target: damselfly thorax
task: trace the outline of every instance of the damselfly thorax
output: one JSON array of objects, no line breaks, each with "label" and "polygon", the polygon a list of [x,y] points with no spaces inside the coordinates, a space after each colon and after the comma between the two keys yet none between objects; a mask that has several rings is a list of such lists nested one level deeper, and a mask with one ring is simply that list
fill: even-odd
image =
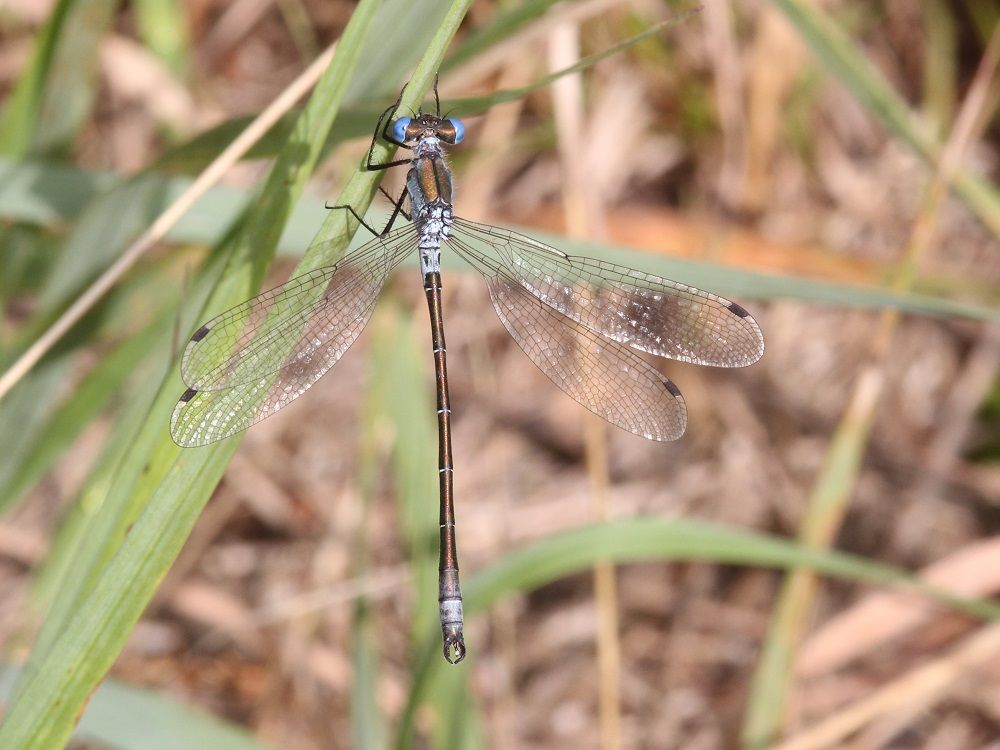
[{"label": "damselfly thorax", "polygon": [[410,202],[413,222],[420,239],[419,248],[422,275],[434,271],[440,272],[440,256],[441,244],[450,237],[450,231],[454,220],[452,204],[453,184],[451,173],[446,163],[440,140],[432,135],[419,140],[414,148],[414,158],[407,176],[406,189]]}]

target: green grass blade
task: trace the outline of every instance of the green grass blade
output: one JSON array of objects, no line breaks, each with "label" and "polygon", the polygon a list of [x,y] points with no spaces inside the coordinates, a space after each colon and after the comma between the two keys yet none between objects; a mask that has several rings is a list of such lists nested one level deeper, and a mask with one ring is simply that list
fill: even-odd
[{"label": "green grass blade", "polygon": [[[64,744],[87,697],[110,666],[160,580],[178,552],[239,442],[235,439],[197,451],[180,452],[167,435],[167,417],[180,386],[175,373],[168,377],[146,424],[126,456],[101,510],[107,518],[97,545],[90,550],[90,565],[80,569],[79,588],[62,598],[70,607],[51,615],[29,662],[5,721],[0,727],[0,747],[49,748]],[[377,3],[363,1],[348,24],[333,62],[314,92],[289,143],[272,170],[258,206],[234,240],[228,268],[213,293],[212,305],[227,306],[242,299],[259,283],[290,209],[302,190],[333,121]]]},{"label": "green grass blade", "polygon": [[90,111],[96,92],[97,55],[100,42],[111,22],[119,0],[60,0],[37,39],[31,60],[21,76],[0,118],[0,153],[14,155],[39,154],[62,150],[68,147]]},{"label": "green grass blade", "polygon": [[[929,294],[899,293],[875,287],[865,287],[746,270],[646,253],[611,244],[581,241],[532,229],[514,228],[571,253],[617,262],[717,292],[743,298],[800,300],[805,302],[875,309],[896,309],[913,314],[965,317],[991,321],[1000,320],[1000,311],[994,301],[1000,298],[1000,290],[989,288],[982,291],[988,304],[964,303]],[[0,218],[31,221],[49,224],[75,217],[96,192],[112,188],[115,178],[107,173],[94,173],[37,162],[19,163],[0,159]],[[246,207],[250,196],[234,188],[218,187],[211,190],[167,236],[171,241],[207,244],[217,243]],[[299,254],[309,245],[324,213],[321,202],[307,196],[298,202],[278,246],[285,252]],[[143,214],[151,220],[191,182],[188,177],[172,177],[165,180],[159,202],[140,203]],[[929,278],[926,283],[936,289],[938,280]],[[380,222],[383,215],[373,212],[373,221]],[[467,268],[460,261],[455,267]]]},{"label": "green grass blade", "polygon": [[[160,387],[163,373],[172,366],[176,327],[176,304],[160,320],[161,328],[151,325],[149,331],[156,341],[149,345],[155,354],[143,362],[132,376],[141,384],[129,397],[99,458],[65,521],[61,524],[55,540],[33,587],[33,601],[37,611],[46,611],[55,600],[55,608],[34,645],[33,655],[43,653],[48,647],[77,600],[78,592],[86,588],[86,572],[103,553],[108,524],[117,524],[117,514],[102,511],[114,483],[120,476],[124,460],[141,435]],[[202,307],[224,258],[217,252],[208,259],[186,290],[185,299],[193,308]],[[126,388],[125,381],[118,380],[119,387]]]},{"label": "green grass blade", "polygon": [[926,48],[923,54],[924,94],[923,108],[935,126],[935,136],[941,137],[947,124],[952,122],[956,106],[957,56],[958,35],[954,16],[945,0],[928,0],[924,5],[923,31],[926,39]]},{"label": "green grass blade", "polygon": [[[158,156],[154,168],[167,172],[195,173],[204,168],[256,118],[254,114],[229,119],[191,137],[187,140],[173,146]],[[247,150],[243,158],[249,160],[272,158],[277,154],[294,126],[300,112],[292,110],[281,118]],[[338,143],[344,139],[364,135],[366,125],[370,129],[372,121],[345,109],[338,117],[338,126],[330,135],[328,143]]]},{"label": "green grass blade", "polygon": [[103,357],[74,390],[70,397],[50,417],[31,443],[31,449],[23,461],[17,462],[13,474],[0,484],[0,512],[41,479],[63,452],[87,425],[91,423],[116,395],[121,395],[122,383],[127,382],[129,375],[152,353],[153,347],[161,340],[150,327],[140,331]]},{"label": "green grass blade", "polygon": [[15,482],[21,466],[31,460],[31,453],[35,444],[45,429],[46,411],[40,408],[70,375],[70,363],[67,356],[50,356],[41,362],[29,378],[22,381],[0,402],[0,484],[6,486]]},{"label": "green grass blade", "polygon": [[[361,432],[358,467],[358,481],[362,503],[362,515],[354,541],[352,577],[365,582],[370,570],[369,538],[372,509],[376,501],[382,467],[386,429],[385,408],[390,391],[390,379],[393,363],[385,361],[389,351],[387,342],[391,340],[393,321],[384,304],[379,303],[367,328],[371,337],[368,382],[361,417]],[[351,652],[353,670],[350,709],[352,747],[362,750],[381,750],[385,745],[382,717],[377,705],[377,688],[379,680],[378,636],[372,614],[372,602],[363,593],[354,605]]]},{"label": "green grass blade", "polygon": [[488,95],[447,100],[447,109],[461,116],[469,116],[481,113],[498,104],[518,100],[535,90],[547,87],[562,77],[586,70],[602,60],[620,53],[661,32],[668,28],[684,22],[698,9],[675,16],[656,24],[641,32],[597,53],[582,57],[572,65],[542,77],[524,86],[494,92]]},{"label": "green grass blade", "polygon": [[[496,104],[518,99],[533,91],[547,86],[559,78],[588,68],[600,61],[631,47],[690,16],[690,12],[660,23],[601,52],[582,58],[574,65],[516,89],[497,91],[490,95],[442,101],[442,109],[464,116],[482,114]],[[202,167],[245,126],[250,118],[238,118],[221,124],[164,154],[158,162],[158,168],[191,170]],[[368,103],[346,109],[335,132],[331,133],[325,148],[326,152],[343,140],[368,135],[378,116],[391,99],[388,93],[382,93],[381,88],[374,88],[388,101],[375,105]],[[288,117],[276,124],[248,153],[246,158],[261,158],[273,155],[287,133],[293,118]],[[372,95],[370,90],[365,101],[369,102]],[[404,27],[396,23],[396,31]]]},{"label": "green grass blade", "polygon": [[[243,728],[231,725],[180,703],[166,695],[113,680],[108,680],[96,690],[88,705],[88,710],[73,734],[74,740],[116,750],[175,750],[179,748],[211,748],[215,750],[266,750],[270,747],[260,742]],[[0,665],[0,703],[7,702],[20,669],[11,665]]]},{"label": "green grass blade", "polygon": [[441,737],[434,746],[456,750],[475,750],[489,746],[488,736],[484,730],[481,713],[478,709],[472,692],[469,688],[467,678],[472,663],[464,669],[439,670],[438,674],[443,678],[433,693],[438,696],[437,703],[445,708],[439,715],[438,733]]},{"label": "green grass blade", "polygon": [[360,600],[355,611],[355,636],[351,656],[351,661],[353,670],[350,694],[351,738],[351,747],[361,750],[379,750],[384,747],[383,730],[383,719],[378,709],[377,700],[378,658],[371,630],[371,616],[368,604]]},{"label": "green grass blade", "polygon": [[[151,376],[129,399],[128,407],[122,410],[104,446],[81,491],[61,523],[42,567],[36,574],[32,589],[32,606],[35,612],[45,613],[52,609],[57,596],[61,595],[70,600],[74,592],[73,581],[84,571],[80,561],[88,559],[88,554],[82,551],[88,544],[98,548],[101,540],[97,522],[103,519],[100,510],[117,475],[117,471],[145,420],[159,388],[159,381]],[[145,362],[145,367],[156,371],[158,364],[155,359],[151,362]],[[160,355],[170,359],[168,350],[161,350]],[[34,646],[45,645],[40,638]],[[50,630],[47,637],[53,637]],[[159,365],[160,373],[164,365]]]},{"label": "green grass blade", "polygon": [[[148,173],[129,179],[106,172],[90,171],[43,160],[13,160],[0,157],[0,219],[29,222],[51,227],[83,219],[96,227],[100,222],[95,204],[103,204],[113,211],[122,199],[129,201],[129,224],[145,227],[190,186],[193,178],[162,173]],[[235,225],[253,197],[249,192],[226,186],[212,187],[178,222],[167,234],[166,239],[172,242],[212,245],[222,241],[230,227]],[[296,204],[279,242],[279,251],[300,255],[312,240],[326,213],[317,199],[306,197]],[[149,200],[129,195],[134,188]],[[119,237],[119,232],[112,226],[110,237]],[[94,249],[104,254],[104,247]],[[118,245],[119,253],[125,245]]]},{"label": "green grass blade", "polygon": [[21,221],[46,226],[57,226],[72,220],[99,193],[121,183],[122,178],[112,173],[85,170],[52,161],[14,159],[0,155],[0,216],[7,220]]},{"label": "green grass blade", "polygon": [[497,14],[489,23],[474,30],[464,39],[448,57],[442,67],[442,72],[458,67],[478,55],[510,37],[534,21],[540,18],[552,7],[563,0],[529,0],[508,9],[501,6]]},{"label": "green grass blade", "polygon": [[47,22],[37,35],[30,59],[8,99],[0,116],[0,154],[11,155],[23,155],[30,151],[34,129],[43,100],[46,80],[61,32],[66,28],[68,12],[72,6],[72,0],[61,0],[55,7]]},{"label": "green grass blade", "polygon": [[384,300],[390,307],[386,314],[381,336],[373,342],[372,357],[373,365],[385,371],[387,382],[380,417],[391,429],[393,434],[392,475],[401,529],[410,560],[414,611],[412,619],[412,634],[422,636],[430,625],[437,622],[437,572],[436,568],[438,485],[436,472],[437,460],[436,420],[432,417],[434,410],[427,384],[429,377],[424,351],[416,346],[424,333],[423,320],[412,318],[390,300]]},{"label": "green grass blade", "polygon": [[147,217],[155,216],[156,207],[164,203],[166,186],[161,175],[146,174],[127,181],[96,197],[81,214],[64,246],[61,258],[39,299],[39,307],[47,312],[60,311],[100,274],[106,268],[118,258],[133,238],[148,225]]},{"label": "green grass blade", "polygon": [[[472,616],[487,610],[504,596],[531,591],[564,577],[589,570],[598,560],[618,563],[692,561],[791,570],[805,568],[834,578],[913,591],[966,614],[989,621],[1000,620],[1000,604],[987,600],[958,597],[918,581],[905,571],[842,553],[811,550],[785,539],[704,522],[682,519],[638,518],[587,526],[568,531],[516,550],[468,578],[463,587],[467,613]],[[424,651],[415,667],[410,699],[402,717],[396,747],[412,747],[415,710],[443,667],[434,640],[429,632],[424,641]]]},{"label": "green grass blade", "polygon": [[[908,145],[930,165],[937,164],[942,144],[922,127],[903,100],[868,61],[863,54],[826,14],[805,0],[771,0],[798,30],[809,48],[855,97],[893,133]],[[992,184],[960,168],[955,173],[952,186],[966,204],[996,236],[1000,238],[1000,193]]]},{"label": "green grass blade", "polygon": [[[553,245],[566,252],[619,263],[716,292],[743,298],[800,300],[804,302],[876,309],[896,309],[913,314],[959,316],[991,321],[1000,321],[1000,307],[962,303],[926,295],[896,292],[878,288],[869,288],[760,272],[640,252],[624,247],[573,239],[533,230],[521,229],[524,233]],[[1000,290],[990,290],[995,296]]]},{"label": "green grass blade", "polygon": [[[30,295],[38,293],[59,255],[59,244],[56,237],[39,227],[16,221],[6,224],[0,235],[0,255],[3,265],[3,272],[0,276],[0,299],[11,299],[18,295]],[[5,361],[11,352],[6,351],[15,337],[15,332],[6,327],[0,333],[0,361]]]},{"label": "green grass blade", "polygon": [[[167,361],[147,363],[156,373],[148,381],[151,394],[131,399],[123,411],[122,422],[117,431],[121,443],[105,451],[105,463],[98,465],[82,493],[77,509],[83,520],[68,534],[74,541],[67,546],[62,534],[53,552],[60,558],[68,548],[73,556],[69,561],[50,560],[42,573],[48,576],[50,567],[71,568],[74,575],[64,580],[57,593],[53,595],[54,605],[35,642],[28,664],[29,670],[45,656],[89,590],[102,567],[115,552],[127,526],[138,514],[136,506],[143,498],[130,492],[142,472],[152,467],[151,461],[144,461],[158,436],[157,425],[151,424],[149,414],[154,395],[159,392],[164,370],[171,365],[171,349],[162,342],[157,351]],[[200,276],[196,277],[188,297],[194,302],[205,302],[216,274],[221,255],[217,253],[209,257]],[[77,530],[87,535],[81,539],[75,534]],[[29,377],[17,387],[34,379]]]},{"label": "green grass blade", "polygon": [[822,62],[827,70],[842,82],[864,107],[874,114],[895,134],[925,156],[931,156],[937,148],[934,140],[920,125],[904,101],[873,66],[869,64],[864,55],[828,16],[814,6],[801,0],[772,0],[773,4],[781,11],[802,35],[807,46]]},{"label": "green grass blade", "polygon": [[[450,9],[447,3],[414,2],[410,0],[384,0],[383,10],[375,20],[367,46],[364,51],[367,64],[357,71],[350,84],[346,98],[343,118],[339,120],[336,132],[331,133],[327,145],[358,135],[370,135],[379,114],[398,95],[401,82],[420,59],[423,53],[432,43]],[[378,101],[389,99],[380,107],[358,107],[356,103]]]},{"label": "green grass blade", "polygon": [[[797,569],[791,571],[780,588],[759,661],[754,676],[742,729],[743,747],[763,750],[772,745],[778,735],[793,673],[794,650],[800,639],[801,628],[814,601],[817,581],[810,570]],[[847,509],[848,500],[855,485],[868,442],[874,418],[873,409],[848,409],[835,434],[819,475],[805,505],[807,510],[799,532],[800,543],[817,548],[827,547],[831,530],[838,528]]]},{"label": "green grass blade", "polygon": [[483,611],[501,597],[510,593],[529,591],[568,575],[588,569],[594,562],[605,559],[620,563],[630,562],[682,560],[786,569],[807,568],[830,577],[869,584],[897,586],[923,595],[971,616],[987,620],[1000,620],[1000,604],[991,601],[954,596],[918,581],[905,571],[844,553],[810,550],[789,540],[700,521],[681,519],[638,518],[581,527],[519,549],[471,577],[466,588],[467,603],[473,614]]},{"label": "green grass blade", "polygon": [[[118,364],[117,358],[98,366],[98,375],[84,380],[84,393],[74,396],[63,406],[61,393],[70,378],[50,381],[46,391],[40,389],[45,380],[33,374],[31,387],[20,384],[0,405],[0,413],[10,408],[26,412],[24,418],[0,420],[0,443],[8,446],[5,456],[10,460],[0,467],[0,509],[9,504],[38,478],[83,427],[124,384],[111,374],[127,375],[131,368],[110,369]],[[12,352],[19,351],[49,325],[89,281],[126,246],[132,233],[137,233],[146,225],[139,219],[162,201],[163,177],[153,175],[119,184],[107,194],[95,194],[59,252],[53,254],[53,264],[43,277],[34,316],[19,330]],[[151,349],[142,345],[135,334],[162,311],[177,306],[173,288],[162,283],[162,262],[132,274],[65,336],[57,348],[57,356],[63,357],[81,343],[92,343],[95,338],[109,334],[114,338],[120,333],[134,338],[123,346],[136,361]]]},{"label": "green grass blade", "polygon": [[147,47],[169,67],[176,74],[182,75],[186,72],[190,53],[185,10],[184,5],[178,0],[133,0],[132,4],[139,33]]}]

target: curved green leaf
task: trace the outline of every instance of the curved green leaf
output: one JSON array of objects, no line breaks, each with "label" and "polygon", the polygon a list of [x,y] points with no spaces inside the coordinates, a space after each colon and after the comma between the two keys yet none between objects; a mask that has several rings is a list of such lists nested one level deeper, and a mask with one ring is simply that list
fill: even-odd
[{"label": "curved green leaf", "polygon": [[[799,300],[807,302],[875,309],[896,309],[913,314],[958,316],[993,321],[1000,320],[1000,309],[996,305],[965,303],[927,294],[899,293],[875,287],[865,287],[755,271],[647,253],[616,245],[577,240],[532,229],[514,228],[570,253],[613,261],[710,290],[742,298]],[[109,189],[114,178],[106,173],[94,173],[36,162],[17,163],[0,159],[0,218],[34,220],[44,217],[47,224],[57,217],[70,219],[97,190]],[[214,187],[168,234],[170,241],[212,244],[220,239],[228,225],[234,224],[251,197],[231,187]],[[330,219],[320,201],[307,195],[297,203],[279,242],[280,250],[299,255],[310,243],[322,216]],[[187,177],[176,177],[168,179],[161,194],[164,203],[144,206],[150,220],[191,182]],[[986,298],[1000,297],[1000,290],[989,288],[979,290]],[[372,212],[376,224],[384,220],[384,214]],[[936,289],[941,287],[939,278],[926,282]],[[468,268],[460,260],[457,267]]]},{"label": "curved green leaf", "polygon": [[[463,586],[467,614],[472,615],[485,611],[507,595],[527,592],[570,575],[589,570],[598,561],[619,563],[690,561],[787,569],[810,569],[831,577],[876,585],[888,585],[916,592],[967,614],[987,620],[1000,620],[1000,604],[986,600],[957,597],[921,582],[905,571],[842,553],[809,550],[785,539],[693,520],[668,520],[657,518],[636,518],[576,528],[518,549],[468,578]],[[411,746],[415,710],[444,668],[439,651],[438,634],[428,632],[420,659],[416,665],[409,703],[401,720],[396,746],[402,748]]]}]

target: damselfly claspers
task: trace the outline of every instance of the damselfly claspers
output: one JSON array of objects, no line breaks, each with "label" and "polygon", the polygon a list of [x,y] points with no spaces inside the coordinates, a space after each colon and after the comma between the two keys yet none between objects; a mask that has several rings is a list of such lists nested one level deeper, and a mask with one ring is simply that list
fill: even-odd
[{"label": "damselfly claspers", "polygon": [[[704,365],[733,368],[753,364],[763,355],[761,328],[741,305],[696,288],[608,262],[572,256],[519,233],[454,217],[452,175],[445,161],[444,147],[459,144],[465,135],[460,120],[442,116],[435,83],[435,114],[420,111],[413,117],[395,117],[403,93],[378,119],[365,166],[369,171],[409,165],[406,183],[385,229],[378,234],[350,206],[343,206],[377,237],[335,264],[303,274],[214,318],[197,329],[186,346],[180,367],[187,389],[171,414],[171,435],[179,445],[193,448],[227,438],[277,411],[303,393],[340,359],[366,326],[385,280],[402,260],[417,251],[430,316],[436,379],[439,444],[440,522],[439,604],[445,658],[454,664],[464,658],[463,618],[455,530],[451,418],[441,297],[441,250],[443,245],[464,259],[484,277],[498,318],[532,362],[573,399],[616,426],[649,439],[663,441],[678,439],[686,429],[686,408],[679,389],[636,352]],[[371,161],[378,138],[412,152],[412,156],[379,164]],[[413,223],[392,229],[400,214]],[[410,214],[402,208],[408,198]]]}]

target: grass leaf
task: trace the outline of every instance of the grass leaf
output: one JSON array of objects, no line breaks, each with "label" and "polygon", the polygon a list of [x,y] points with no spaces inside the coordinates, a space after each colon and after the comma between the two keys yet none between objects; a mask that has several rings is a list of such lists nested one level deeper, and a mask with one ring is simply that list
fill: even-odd
[{"label": "grass leaf", "polygon": [[[618,563],[691,561],[792,570],[806,568],[834,578],[883,586],[891,586],[915,592],[969,615],[991,621],[1000,619],[1000,605],[991,601],[958,597],[918,581],[904,571],[843,553],[809,550],[788,540],[699,521],[666,519],[645,517],[585,526],[541,540],[511,552],[499,560],[469,577],[463,587],[467,614],[471,616],[487,610],[507,595],[528,592],[567,576],[588,571],[598,560]],[[424,641],[424,651],[415,668],[410,700],[402,717],[396,747],[411,747],[415,713],[421,696],[432,691],[431,685],[445,666],[439,657],[436,641],[429,632]]]},{"label": "grass leaf", "polygon": [[[173,371],[165,380],[148,418],[119,466],[100,511],[105,515],[93,544],[84,550],[72,591],[62,591],[33,650],[4,723],[0,727],[0,747],[49,748],[65,743],[88,696],[113,662],[132,627],[182,545],[239,442],[235,439],[182,455],[167,435],[167,416],[181,387]],[[259,284],[290,210],[311,172],[335,116],[377,5],[371,0],[360,4],[345,30],[335,58],[304,109],[293,135],[274,166],[261,194],[261,201],[232,240],[228,266],[212,294],[212,305],[229,305],[243,299]]]},{"label": "grass leaf", "polygon": [[[608,243],[586,242],[522,227],[518,230],[571,253],[616,262],[724,294],[759,299],[794,299],[815,303],[875,309],[893,308],[912,314],[959,316],[992,321],[1000,320],[1000,313],[992,297],[983,304],[965,303],[927,294],[899,293],[876,287],[867,287],[766,273],[647,253]],[[92,173],[42,162],[17,163],[0,159],[0,218],[51,223],[72,218],[97,191],[110,189],[116,178],[106,173]],[[215,187],[167,235],[172,242],[211,244],[220,240],[247,205],[251,197],[235,188]],[[280,250],[299,255],[310,243],[323,212],[321,202],[307,195],[296,204],[289,222],[279,241]],[[191,182],[188,177],[171,177],[164,183],[159,202],[143,204],[143,215],[151,220]],[[382,214],[371,212],[376,223],[383,221]],[[1000,296],[1000,290],[989,289],[987,295]],[[938,286],[935,279],[927,279],[927,285]],[[467,268],[459,261],[455,267]]]}]

